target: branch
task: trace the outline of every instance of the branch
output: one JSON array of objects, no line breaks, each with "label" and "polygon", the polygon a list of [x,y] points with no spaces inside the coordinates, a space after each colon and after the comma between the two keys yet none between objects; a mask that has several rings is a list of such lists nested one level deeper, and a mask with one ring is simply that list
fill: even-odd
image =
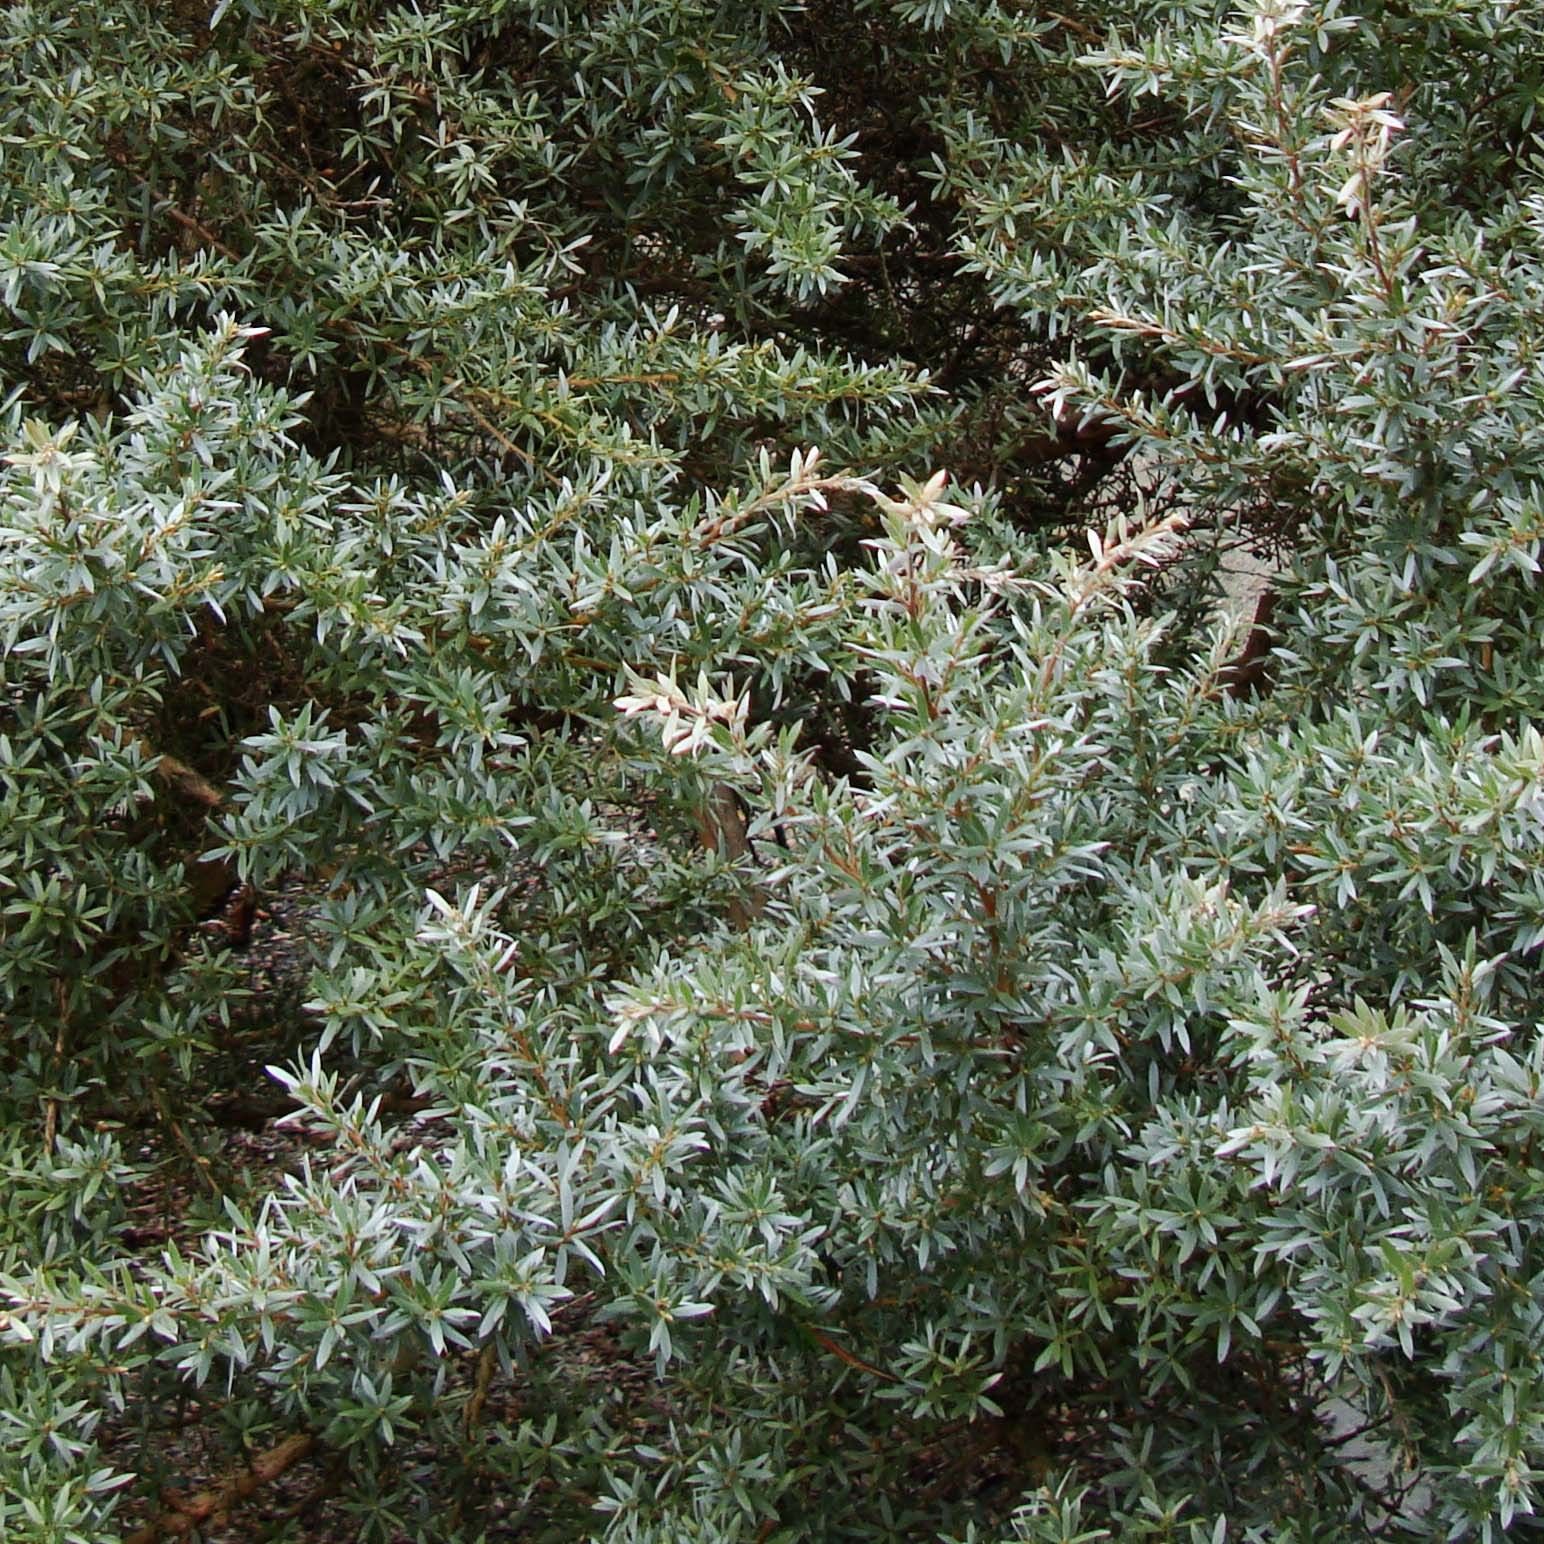
[{"label": "branch", "polygon": [[128,1537],[124,1544],[156,1544],[160,1539],[186,1537],[207,1522],[228,1512],[235,1503],[246,1499],[262,1486],[275,1480],[297,1461],[305,1457],[315,1445],[315,1438],[309,1434],[293,1434],[253,1460],[250,1467],[235,1472],[218,1485],[183,1501],[174,1502],[169,1509]]},{"label": "branch", "polygon": [[1230,697],[1243,698],[1268,692],[1270,685],[1269,674],[1274,642],[1274,633],[1271,625],[1276,604],[1276,593],[1268,587],[1261,594],[1256,604],[1249,631],[1242,649],[1238,655],[1218,672],[1217,679],[1219,685]]},{"label": "branch", "polygon": [[[720,854],[735,865],[753,856],[746,813],[736,792],[728,784],[714,783],[697,810],[696,821],[699,840],[706,852]],[[731,898],[728,911],[731,924],[739,931],[746,930],[765,907],[766,897],[759,886],[753,886],[748,896]]]},{"label": "branch", "polygon": [[158,757],[155,767],[156,773],[178,797],[212,810],[220,807],[224,802],[224,795],[196,771],[179,760],[162,752]]}]

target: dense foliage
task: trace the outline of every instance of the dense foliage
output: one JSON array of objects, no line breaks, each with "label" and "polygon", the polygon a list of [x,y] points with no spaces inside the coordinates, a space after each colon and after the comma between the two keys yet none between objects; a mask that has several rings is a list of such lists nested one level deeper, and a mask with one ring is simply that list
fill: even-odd
[{"label": "dense foliage", "polygon": [[[1544,7],[1535,0],[1083,0],[1053,12],[999,0],[219,0],[20,0],[0,11],[0,637],[0,1110],[0,1537],[34,1544],[156,1537],[190,1427],[214,1472],[304,1442],[331,1538],[660,1540],[1489,1538],[1526,1526],[1544,1447],[1544,1082],[1540,538],[1544,538]],[[265,988],[217,915],[292,886],[308,898],[299,989]],[[1218,597],[1241,552],[1273,572],[1272,656]],[[232,1156],[242,1119],[286,1135],[265,1166]]]}]

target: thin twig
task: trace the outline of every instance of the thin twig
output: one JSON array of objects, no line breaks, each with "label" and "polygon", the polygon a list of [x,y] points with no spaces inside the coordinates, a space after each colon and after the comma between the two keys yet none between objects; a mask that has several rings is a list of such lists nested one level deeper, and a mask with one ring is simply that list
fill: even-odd
[{"label": "thin twig", "polygon": [[188,1157],[201,1180],[212,1196],[219,1199],[223,1193],[210,1172],[210,1160],[195,1147],[182,1125],[172,1113],[164,1092],[156,1081],[149,1084],[149,1090],[158,1114]]},{"label": "thin twig", "polygon": [[[241,255],[218,237],[210,228],[192,216],[168,202],[165,212],[172,220],[199,237],[204,243],[232,261],[241,261]],[[153,188],[148,189],[154,199],[159,197]]]},{"label": "thin twig", "polygon": [[[53,1061],[50,1080],[56,1083],[61,1074],[68,1043],[68,994],[63,978],[56,978],[55,984],[57,1027],[53,1048]],[[52,1092],[46,1101],[43,1136],[44,1154],[52,1156],[57,1136],[59,1108],[59,1096]]]}]

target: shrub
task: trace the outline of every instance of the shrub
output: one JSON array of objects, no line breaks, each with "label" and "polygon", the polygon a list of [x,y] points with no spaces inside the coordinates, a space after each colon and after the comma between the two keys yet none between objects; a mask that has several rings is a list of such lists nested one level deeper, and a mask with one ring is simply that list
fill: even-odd
[{"label": "shrub", "polygon": [[[23,1541],[145,1539],[202,1526],[307,1459],[336,1537],[664,1540],[1500,1537],[1532,1512],[1544,1414],[1539,1373],[1541,794],[1536,582],[1544,469],[1538,5],[1116,4],[1035,16],[997,2],[825,6],[224,0],[213,7],[13,4],[0,19],[4,415],[0,879],[6,1078],[0,1247],[0,1534]],[[209,919],[300,886],[295,1004]],[[1270,570],[1269,661],[1224,604],[1219,574],[1246,550]],[[227,1476],[191,1500],[170,1485],[200,1457]]]}]

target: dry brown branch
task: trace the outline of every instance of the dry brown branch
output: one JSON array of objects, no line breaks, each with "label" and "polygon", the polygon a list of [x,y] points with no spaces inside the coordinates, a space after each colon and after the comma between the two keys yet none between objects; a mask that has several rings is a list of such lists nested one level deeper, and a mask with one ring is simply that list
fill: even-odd
[{"label": "dry brown branch", "polygon": [[172,756],[163,753],[158,756],[155,767],[156,774],[178,797],[201,805],[207,809],[219,808],[224,802],[224,795],[196,771]]},{"label": "dry brown branch", "polygon": [[1073,35],[1096,45],[1103,41],[1102,35],[1093,28],[1079,21],[1061,14],[1052,12],[1047,14],[1049,19],[1057,23]]},{"label": "dry brown branch", "polygon": [[230,1475],[218,1485],[185,1499],[174,1501],[167,1510],[128,1537],[125,1544],[154,1544],[163,1539],[185,1537],[212,1520],[224,1515],[237,1503],[248,1498],[260,1488],[276,1479],[295,1463],[309,1454],[315,1445],[315,1438],[309,1434],[293,1434],[253,1459],[249,1466]]},{"label": "dry brown branch", "polygon": [[[241,254],[220,239],[207,225],[173,205],[167,204],[165,210],[166,215],[180,226],[201,239],[206,245],[233,261],[240,261]],[[153,198],[159,197],[153,189],[149,189]]]},{"label": "dry brown branch", "polygon": [[897,1382],[895,1377],[857,1356],[825,1332],[811,1326],[808,1331],[815,1342],[846,1365],[854,1368],[884,1382]]},{"label": "dry brown branch", "polygon": [[496,1364],[496,1348],[491,1340],[483,1349],[479,1356],[474,1386],[465,1409],[465,1432],[468,1440],[480,1425]]},{"label": "dry brown branch", "polygon": [[[740,800],[732,788],[722,783],[713,785],[697,813],[698,836],[703,847],[710,853],[719,853],[737,864],[751,856],[747,819]],[[746,898],[734,898],[729,905],[730,920],[737,929],[745,930],[765,906],[765,895],[757,885]]]},{"label": "dry brown branch", "polygon": [[[222,807],[226,801],[224,793],[195,770],[175,757],[158,751],[141,737],[136,737],[139,746],[151,764],[155,775],[175,800],[211,812]],[[194,913],[201,917],[235,886],[238,874],[229,860],[196,858],[187,863],[189,894]]]},{"label": "dry brown branch", "polygon": [[1276,603],[1274,590],[1266,589],[1257,601],[1245,643],[1238,656],[1218,672],[1217,682],[1227,694],[1237,699],[1268,691],[1270,666],[1274,639],[1272,624]]}]

